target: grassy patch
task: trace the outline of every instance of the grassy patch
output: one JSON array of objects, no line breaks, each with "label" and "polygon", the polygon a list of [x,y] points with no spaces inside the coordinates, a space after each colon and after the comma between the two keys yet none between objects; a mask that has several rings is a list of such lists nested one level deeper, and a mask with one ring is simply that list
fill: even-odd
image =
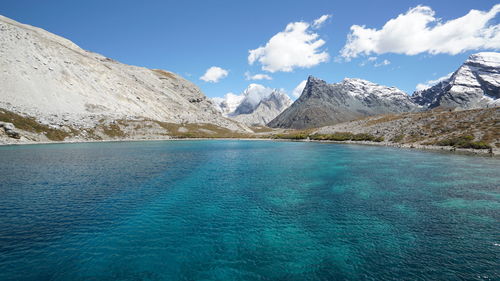
[{"label": "grassy patch", "polygon": [[[177,138],[247,138],[254,137],[251,135],[232,131],[232,130],[214,125],[215,124],[201,123],[191,123],[179,124],[157,121],[153,121],[155,122],[164,129],[168,131],[168,135]],[[179,128],[183,128],[187,131],[179,131]]]},{"label": "grassy patch", "polygon": [[252,126],[250,127],[253,132],[258,133],[263,133],[272,132],[273,130],[274,129],[264,126]]},{"label": "grassy patch", "polygon": [[34,133],[45,134],[48,139],[55,141],[62,141],[71,134],[62,130],[54,129],[42,124],[38,123],[34,118],[22,116],[20,115],[4,109],[0,109],[0,121],[12,123],[18,129]]},{"label": "grassy patch", "polygon": [[337,133],[329,134],[315,134],[310,136],[310,139],[315,140],[321,140],[342,141],[365,141],[380,142],[384,141],[384,137],[378,137],[368,134],[363,133],[359,134],[355,134],[347,132],[335,132]]},{"label": "grassy patch", "polygon": [[305,133],[297,132],[293,132],[291,133],[277,134],[272,136],[273,139],[289,139],[296,140],[307,139],[309,136],[309,134]]},{"label": "grassy patch", "polygon": [[384,141],[384,137],[378,137],[368,134],[355,134],[347,132],[338,132],[331,134],[313,134],[309,131],[296,131],[292,132],[273,135],[272,138],[277,139],[284,139],[299,140],[308,138],[312,140],[316,140],[323,141],[321,140],[338,141],[365,141],[380,142]]},{"label": "grassy patch", "polygon": [[488,143],[480,141],[481,142],[476,142],[474,141],[474,137],[469,135],[462,135],[464,136],[453,137],[441,140],[436,142],[435,144],[439,146],[452,146],[458,148],[463,148],[484,149],[489,149],[492,147]]},{"label": "grassy patch", "polygon": [[397,135],[393,138],[390,140],[393,142],[400,143],[398,142],[404,141],[402,140],[406,137],[405,136],[404,134],[401,134]]},{"label": "grassy patch", "polygon": [[121,129],[118,124],[111,124],[107,125],[101,125],[101,126],[103,133],[110,137],[117,138],[125,137],[126,135]]}]

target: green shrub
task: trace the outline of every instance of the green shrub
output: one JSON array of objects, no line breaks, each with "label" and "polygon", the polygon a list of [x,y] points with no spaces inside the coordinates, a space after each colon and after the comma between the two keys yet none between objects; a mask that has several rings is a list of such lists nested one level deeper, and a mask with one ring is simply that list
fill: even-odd
[{"label": "green shrub", "polygon": [[442,140],[436,142],[436,145],[441,146],[452,146],[458,148],[464,148],[483,149],[490,149],[491,147],[488,143],[484,142],[474,142],[474,137],[469,135],[464,135],[462,136],[454,137]]},{"label": "green shrub", "polygon": [[398,143],[402,141],[405,137],[405,135],[401,134],[400,135],[396,135],[391,141],[394,142],[398,142]]},{"label": "green shrub", "polygon": [[489,149],[493,147],[487,143],[483,142],[470,142],[467,146],[469,147],[463,147],[465,148],[482,149]]},{"label": "green shrub", "polygon": [[295,140],[304,139],[308,139],[306,138],[310,135],[303,133],[292,133],[290,134],[277,134],[272,137],[275,139],[291,139]]},{"label": "green shrub", "polygon": [[30,117],[22,116],[18,114],[4,109],[0,109],[0,121],[12,123],[16,128],[30,132],[45,134],[48,139],[55,141],[61,141],[70,135],[70,134],[62,130],[52,128],[46,125],[41,124],[34,118]]},{"label": "green shrub", "polygon": [[321,140],[342,141],[369,141],[380,142],[384,141],[384,137],[376,137],[372,135],[364,133],[358,134],[354,134],[347,132],[335,132],[337,133],[329,134],[318,134],[310,135],[310,139],[315,140]]}]

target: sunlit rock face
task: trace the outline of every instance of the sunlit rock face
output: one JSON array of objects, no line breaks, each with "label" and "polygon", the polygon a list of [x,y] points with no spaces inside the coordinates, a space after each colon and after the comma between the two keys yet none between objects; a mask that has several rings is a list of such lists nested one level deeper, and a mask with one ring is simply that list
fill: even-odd
[{"label": "sunlit rock face", "polygon": [[500,95],[500,53],[492,52],[481,52],[470,56],[466,61],[450,78],[439,83],[425,90],[415,92],[412,98],[417,104],[430,108],[441,107],[457,108],[462,109],[469,109],[485,107],[494,107],[500,105],[499,99]]}]

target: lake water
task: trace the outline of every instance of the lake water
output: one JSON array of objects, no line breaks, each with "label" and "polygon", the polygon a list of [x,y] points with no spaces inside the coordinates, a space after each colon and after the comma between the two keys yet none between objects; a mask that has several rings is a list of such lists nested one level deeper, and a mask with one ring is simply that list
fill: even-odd
[{"label": "lake water", "polygon": [[408,280],[500,280],[500,159],[370,146],[295,142],[247,141],[166,141],[12,146],[0,147],[0,280]]}]

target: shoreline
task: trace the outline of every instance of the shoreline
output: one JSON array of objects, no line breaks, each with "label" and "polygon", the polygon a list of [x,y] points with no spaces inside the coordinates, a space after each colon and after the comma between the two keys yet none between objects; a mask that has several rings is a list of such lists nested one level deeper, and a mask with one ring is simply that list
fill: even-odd
[{"label": "shoreline", "polygon": [[353,141],[336,141],[328,140],[288,139],[256,138],[168,138],[146,139],[120,139],[98,140],[79,140],[57,141],[28,142],[10,143],[0,143],[0,146],[21,146],[28,145],[51,144],[67,144],[90,143],[104,143],[127,142],[140,142],[163,141],[192,141],[215,140],[251,141],[266,141],[289,142],[308,142],[323,143],[346,144],[360,145],[379,146],[426,151],[437,152],[452,153],[464,155],[476,156],[499,157],[500,155],[500,151],[493,149],[491,154],[488,149],[473,149],[457,148],[449,146],[438,146],[414,144],[405,144],[386,142]]}]

